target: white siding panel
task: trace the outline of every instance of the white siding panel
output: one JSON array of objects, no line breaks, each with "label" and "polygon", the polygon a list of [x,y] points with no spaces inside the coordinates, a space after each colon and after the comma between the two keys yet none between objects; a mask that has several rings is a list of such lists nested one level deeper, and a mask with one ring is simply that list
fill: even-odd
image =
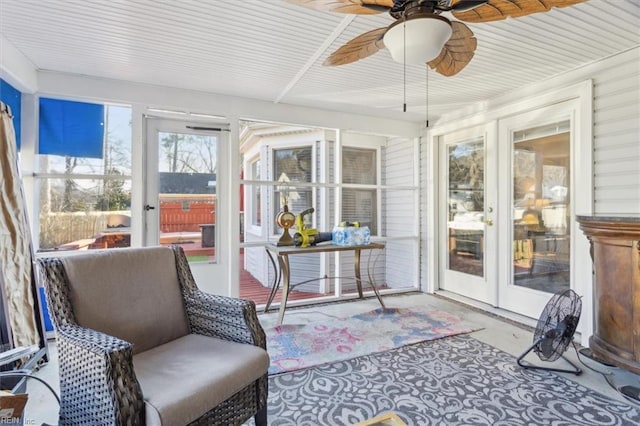
[{"label": "white siding panel", "polygon": [[596,177],[596,181],[601,176],[609,176],[616,175],[621,177],[623,176],[627,176],[628,180],[621,179],[617,184],[625,184],[629,182],[629,180],[634,181],[636,177],[634,172],[638,172],[638,168],[639,168],[637,156],[620,159],[615,159],[608,161],[596,162],[595,165],[597,170]]},{"label": "white siding panel", "polygon": [[640,148],[639,137],[636,131],[630,130],[632,131],[618,133],[613,135],[599,137],[601,149],[596,148],[594,152],[594,160],[595,162],[606,160],[624,158],[630,155],[633,156],[640,152]]},{"label": "white siding panel", "polygon": [[[420,222],[419,245],[419,260],[420,264],[419,275],[419,283],[420,289],[425,290],[429,287],[429,243],[428,237],[429,237],[427,218],[437,213],[435,206],[429,205],[426,190],[429,186],[429,174],[431,171],[429,165],[430,156],[428,147],[429,139],[426,137],[422,137],[419,144],[420,149],[419,154],[420,165],[419,170],[419,183],[420,187],[419,194],[419,217]],[[438,159],[433,159],[436,163]]]},{"label": "white siding panel", "polygon": [[614,202],[626,200],[630,198],[637,199],[640,194],[640,186],[633,183],[625,185],[612,186],[607,188],[601,189],[596,189],[596,193],[598,197],[601,202]]},{"label": "white siding panel", "polygon": [[[613,93],[607,93],[602,91],[603,87],[601,87],[599,92],[601,96],[598,96],[598,107],[602,110],[606,110],[621,107],[627,108],[638,101],[639,96],[638,92],[622,90],[622,92]],[[630,80],[622,82],[618,81],[615,86],[611,85],[613,90],[617,89],[622,89],[628,85],[634,83],[632,80],[638,78],[634,76],[627,79]]]},{"label": "white siding panel", "polygon": [[628,120],[637,124],[640,119],[637,113],[638,112],[628,106],[632,105],[632,101],[628,101],[628,102],[611,107],[602,107],[597,109],[594,115],[594,121],[596,126],[600,123],[614,123]]},{"label": "white siding panel", "polygon": [[[629,171],[622,170],[621,172],[615,173],[604,174],[600,175],[596,181],[594,186],[596,191],[606,191],[607,188],[614,188],[620,186],[621,177],[626,177],[629,173]],[[640,191],[640,176],[639,176],[627,182],[625,186],[635,186],[636,190]],[[640,161],[640,158],[637,160]]]},{"label": "white siding panel", "polygon": [[[390,188],[382,191],[383,209],[386,220],[385,236],[390,238],[401,237],[413,237],[417,238],[416,231],[419,219],[414,209],[417,204],[418,189],[400,189]],[[417,250],[415,239],[400,241],[388,240],[386,250],[386,282],[389,287],[398,288],[404,288],[418,286],[419,278],[416,274]],[[398,186],[405,187],[415,185],[416,180],[415,173],[415,142],[410,139],[398,139],[389,139],[385,152],[384,183],[389,186]]]},{"label": "white siding panel", "polygon": [[252,248],[245,248],[244,257],[245,262],[244,266],[247,271],[248,272],[265,287],[270,287],[273,282],[273,276],[270,274],[267,256],[265,250],[261,247],[256,247]]},{"label": "white siding panel", "polygon": [[[624,133],[635,132],[636,134],[639,130],[639,122],[637,118],[626,118],[618,120],[617,119],[606,121],[594,122],[594,140],[595,144],[594,149],[601,149],[606,148],[601,145],[601,138],[605,138],[609,136],[617,136]],[[633,106],[629,104],[629,108],[633,108]]]},{"label": "white siding panel", "polygon": [[640,213],[640,61],[636,60],[619,64],[613,64],[593,76],[594,86],[594,196],[596,214],[619,213]]},{"label": "white siding panel", "polygon": [[386,221],[385,236],[393,238],[396,237],[411,237],[416,236],[414,230],[419,219],[416,216],[413,207],[416,201],[417,191],[411,190],[401,190],[389,189],[383,191],[383,203],[386,207],[385,211],[386,217]]},{"label": "white siding panel", "polygon": [[388,241],[385,251],[386,253],[385,261],[386,275],[386,285],[391,288],[410,288],[418,285],[418,277],[414,275],[415,266],[419,260],[419,256],[417,252],[417,247],[414,240],[406,240],[402,241]]},{"label": "white siding panel", "polygon": [[385,160],[386,166],[383,172],[383,185],[390,185],[405,186],[414,184],[414,160],[413,156],[414,152],[414,142],[409,139],[391,139],[385,149]]},{"label": "white siding panel", "polygon": [[320,271],[320,258],[321,254],[302,254],[302,255],[289,256],[290,264],[290,285],[295,286],[296,290],[308,292],[318,292],[320,284],[319,279],[325,275],[324,273]]},{"label": "white siding panel", "polygon": [[[370,273],[377,287],[385,284],[387,279],[385,268],[387,252],[386,250],[365,250],[361,252],[361,277],[363,281],[363,291],[367,291],[371,288],[368,281]],[[357,287],[355,279],[354,256],[353,252],[343,252],[339,254],[340,258],[340,277],[342,280],[342,292],[355,290]]]}]

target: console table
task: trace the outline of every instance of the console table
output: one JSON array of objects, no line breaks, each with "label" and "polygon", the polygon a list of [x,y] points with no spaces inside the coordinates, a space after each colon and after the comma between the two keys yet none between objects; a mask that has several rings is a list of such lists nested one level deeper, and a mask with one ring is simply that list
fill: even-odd
[{"label": "console table", "polygon": [[589,345],[594,357],[636,373],[640,375],[640,215],[632,217],[617,217],[577,216],[580,227],[589,240],[591,245],[590,252],[593,262],[594,276],[594,333],[589,340]]},{"label": "console table", "polygon": [[[278,246],[274,244],[269,244],[265,246],[266,251],[270,258],[276,272],[272,289],[265,306],[265,312],[267,312],[279,287],[282,280],[282,300],[279,307],[278,324],[282,324],[288,296],[290,289],[290,272],[289,257],[298,254],[321,253],[326,253],[346,251],[354,251],[354,269],[356,282],[359,298],[363,298],[360,258],[362,250],[384,249],[386,245],[379,243],[371,243],[366,245],[344,246],[329,244],[305,247],[305,248],[290,246]],[[371,272],[368,267],[367,272],[369,282],[375,294],[383,309],[385,306],[371,274]],[[276,256],[279,268],[276,267],[272,254]]]}]

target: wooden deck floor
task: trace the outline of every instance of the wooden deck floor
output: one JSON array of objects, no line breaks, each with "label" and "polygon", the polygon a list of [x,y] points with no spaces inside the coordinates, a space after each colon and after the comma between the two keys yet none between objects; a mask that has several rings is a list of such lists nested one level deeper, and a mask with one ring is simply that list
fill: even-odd
[{"label": "wooden deck floor", "polygon": [[[241,269],[240,274],[240,298],[254,301],[256,305],[265,304],[270,293],[271,289],[263,286],[249,274],[245,270]],[[323,296],[322,294],[305,292],[294,290],[289,293],[288,301],[308,299]],[[272,302],[280,302],[282,295],[282,290],[279,288]],[[248,278],[244,278],[243,275],[248,275]]]},{"label": "wooden deck floor", "polygon": [[[244,264],[244,252],[240,251],[240,266],[239,274],[240,284],[240,298],[252,300],[258,305],[266,304],[271,288],[264,286],[242,267]],[[215,248],[202,248],[199,241],[188,242],[179,243],[183,248],[187,256],[193,259],[196,258],[200,261],[202,257],[210,257],[213,261],[215,254]],[[323,296],[322,294],[305,292],[296,290],[291,290],[287,301],[309,299]],[[280,302],[283,290],[279,289],[274,298],[273,302]]]}]

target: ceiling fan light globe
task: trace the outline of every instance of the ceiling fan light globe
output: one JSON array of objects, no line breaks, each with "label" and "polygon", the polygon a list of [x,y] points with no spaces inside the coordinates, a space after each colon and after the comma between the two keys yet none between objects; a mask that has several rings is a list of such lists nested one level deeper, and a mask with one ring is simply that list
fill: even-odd
[{"label": "ceiling fan light globe", "polygon": [[389,51],[394,61],[404,63],[406,58],[406,64],[418,64],[422,65],[438,56],[446,42],[450,39],[452,32],[450,20],[437,15],[424,13],[413,16],[405,20],[399,20],[390,26],[383,38],[384,45]]}]

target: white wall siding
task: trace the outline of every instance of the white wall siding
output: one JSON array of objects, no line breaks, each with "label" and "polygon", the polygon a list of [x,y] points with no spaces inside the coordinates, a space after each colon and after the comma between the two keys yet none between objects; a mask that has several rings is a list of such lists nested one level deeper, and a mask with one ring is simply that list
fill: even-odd
[{"label": "white wall siding", "polygon": [[[384,184],[393,188],[383,189],[383,210],[386,220],[385,236],[389,238],[385,252],[386,284],[392,288],[418,287],[419,278],[416,274],[416,265],[418,261],[416,238],[416,231],[419,219],[415,211],[419,194],[416,188],[418,179],[415,175],[415,140],[406,138],[395,138],[389,140],[385,149],[383,176]],[[398,237],[408,237],[408,240],[392,240]]]},{"label": "white wall siding", "polygon": [[302,254],[302,255],[289,256],[290,266],[290,284],[296,286],[295,289],[299,291],[310,292],[319,292],[320,278],[324,276],[324,272],[320,270],[320,261],[322,254]]},{"label": "white wall siding", "polygon": [[386,275],[386,285],[390,288],[410,288],[418,286],[418,278],[414,272],[419,261],[418,247],[414,239],[410,240],[395,240],[387,241],[386,245],[384,262]]},{"label": "white wall siding", "polygon": [[[427,191],[432,181],[429,177],[433,172],[430,166],[430,158],[429,139],[426,137],[421,137],[419,145],[419,215],[420,227],[419,236],[420,240],[419,245],[419,260],[420,265],[419,272],[420,289],[423,291],[429,291],[434,290],[435,283],[437,275],[434,271],[429,271],[429,255],[435,253],[429,253],[429,243],[430,230],[428,218],[432,217],[437,214],[436,206],[429,203],[435,194],[428,194]],[[435,233],[435,228],[430,231]],[[431,235],[434,239],[437,235]],[[438,162],[434,160],[436,165]]]},{"label": "white wall siding", "polygon": [[595,213],[600,215],[634,213],[640,213],[640,58],[636,56],[594,74],[594,187]]},{"label": "white wall siding", "polygon": [[[265,287],[271,287],[273,278],[269,273],[269,266],[266,253],[263,247],[248,247],[244,249],[244,265],[239,266],[244,266],[247,272],[248,272]],[[262,239],[255,239],[258,240]]]},{"label": "white wall siding", "polygon": [[384,213],[387,219],[384,236],[391,238],[404,237],[417,237],[415,230],[419,218],[414,210],[414,206],[418,195],[416,190],[410,189],[385,189],[383,192],[383,199]]},{"label": "white wall siding", "polygon": [[383,175],[383,185],[406,186],[413,186],[415,183],[414,168],[414,140],[406,138],[395,138],[389,140],[385,149],[385,161],[387,166],[384,170]]},{"label": "white wall siding", "polygon": [[[387,249],[383,250],[365,250],[361,251],[361,278],[363,281],[362,287],[365,292],[370,287],[368,281],[370,273],[377,286],[387,284],[386,263],[385,259]],[[344,252],[339,254],[340,262],[340,275],[343,292],[352,292],[357,288],[356,285],[354,263],[354,252]]]}]

